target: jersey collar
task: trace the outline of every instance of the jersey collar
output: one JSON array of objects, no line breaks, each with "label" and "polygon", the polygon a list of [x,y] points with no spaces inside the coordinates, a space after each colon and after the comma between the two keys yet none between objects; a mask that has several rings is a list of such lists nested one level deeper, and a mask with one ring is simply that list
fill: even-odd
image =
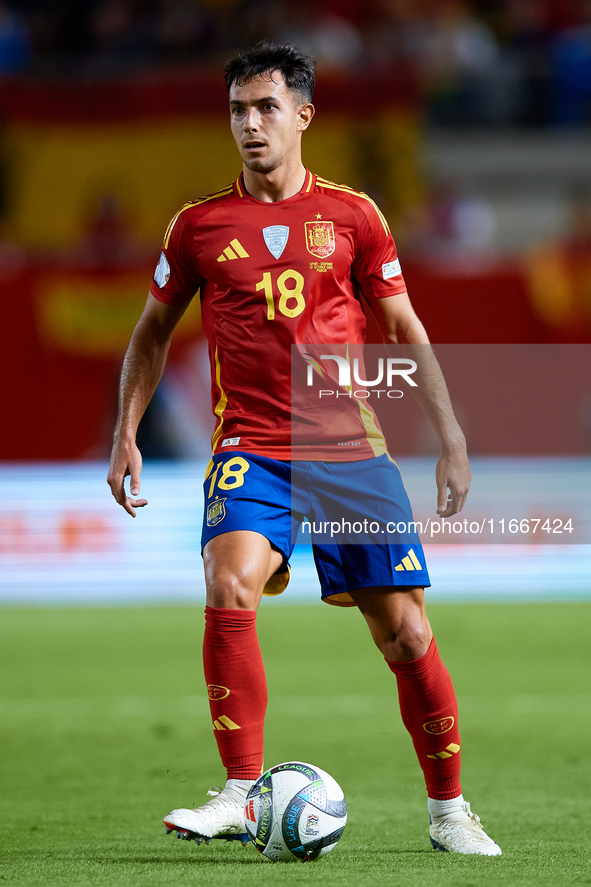
[{"label": "jersey collar", "polygon": [[[306,168],[306,173],[303,185],[299,192],[286,200],[290,200],[303,194],[309,193],[314,190],[316,176]],[[258,204],[263,202],[251,197],[246,190],[244,182],[243,174],[242,172],[234,183],[234,190],[237,197],[244,199],[252,200]],[[278,203],[283,203],[287,201],[278,201]]]}]

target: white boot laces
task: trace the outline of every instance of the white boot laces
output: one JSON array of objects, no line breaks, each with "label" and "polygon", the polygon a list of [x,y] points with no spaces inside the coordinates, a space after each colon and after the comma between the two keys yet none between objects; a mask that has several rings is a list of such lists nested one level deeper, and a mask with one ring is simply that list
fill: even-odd
[{"label": "white boot laces", "polygon": [[235,810],[238,805],[239,807],[239,802],[231,789],[223,789],[219,787],[211,787],[207,792],[207,794],[211,799],[203,806],[214,809],[218,809],[223,808]]},{"label": "white boot laces", "polygon": [[[465,829],[467,829],[472,832],[472,837],[476,840],[486,842],[489,840],[481,824],[479,816],[471,811],[469,802],[462,803],[462,810],[441,819],[435,826],[450,835],[454,838],[463,834]],[[469,821],[466,823],[466,816]]]},{"label": "white boot laces", "polygon": [[471,811],[470,804],[469,802],[464,802],[463,807],[465,812],[474,823],[477,826],[482,829],[481,821],[478,815]]}]

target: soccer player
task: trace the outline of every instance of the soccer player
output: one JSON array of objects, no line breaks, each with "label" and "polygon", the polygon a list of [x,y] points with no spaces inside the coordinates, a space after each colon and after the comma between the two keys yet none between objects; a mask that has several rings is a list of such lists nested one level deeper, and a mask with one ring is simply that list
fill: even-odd
[{"label": "soccer player", "polygon": [[[314,61],[292,46],[265,43],[225,64],[232,130],[244,167],[236,181],[216,193],[186,204],[170,221],[145,309],[133,333],[122,369],[119,409],[108,480],[115,499],[131,516],[148,503],[139,497],[141,456],[135,442],[137,427],[162,374],[173,331],[192,297],[199,290],[211,363],[213,408],[216,418],[212,458],[205,478],[205,508],[202,545],[207,593],[204,644],[204,669],[216,742],[228,776],[224,789],[201,807],[176,809],[165,818],[167,830],[198,841],[244,835],[244,797],[263,767],[263,729],[267,697],[265,672],[256,633],[256,611],[264,591],[275,594],[287,586],[294,520],[304,519],[291,508],[292,421],[290,395],[291,346],[332,343],[331,348],[363,344],[367,310],[374,312],[385,342],[428,346],[428,338],[409,301],[392,237],[382,213],[368,196],[318,177],[301,164],[301,138],[313,119]],[[452,682],[439,654],[425,611],[424,588],[430,584],[420,541],[385,544],[313,544],[323,600],[358,607],[397,682],[402,719],[411,736],[426,781],[431,842],[436,849],[466,854],[499,855],[500,847],[488,837],[462,795],[457,704]],[[314,509],[357,495],[355,505],[371,516],[392,509],[412,521],[412,515],[397,466],[389,456],[372,412],[356,403],[356,419],[347,413],[347,441],[331,427],[314,426],[314,446],[298,448],[298,469],[327,495]],[[446,518],[462,509],[471,479],[464,438],[455,418],[439,367],[432,356],[421,367],[421,403],[441,440],[441,455],[436,468],[438,515]],[[130,474],[130,496],[123,484]]]}]

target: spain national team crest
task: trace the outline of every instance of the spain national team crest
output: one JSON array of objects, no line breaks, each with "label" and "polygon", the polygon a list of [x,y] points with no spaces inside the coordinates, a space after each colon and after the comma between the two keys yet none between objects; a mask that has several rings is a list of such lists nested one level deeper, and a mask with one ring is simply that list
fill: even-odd
[{"label": "spain national team crest", "polygon": [[207,508],[207,516],[206,518],[207,526],[214,527],[223,520],[226,515],[225,506],[226,497],[212,501]]},{"label": "spain national team crest", "polygon": [[333,223],[332,221],[305,222],[306,247],[308,251],[313,255],[319,258],[323,259],[331,255],[335,250],[335,237]]}]

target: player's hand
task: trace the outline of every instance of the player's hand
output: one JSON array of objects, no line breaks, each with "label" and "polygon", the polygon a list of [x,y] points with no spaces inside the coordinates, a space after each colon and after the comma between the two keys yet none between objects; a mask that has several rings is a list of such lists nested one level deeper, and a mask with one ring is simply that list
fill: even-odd
[{"label": "player's hand", "polygon": [[[129,514],[135,518],[137,508],[143,507],[148,504],[147,500],[135,498],[140,494],[140,475],[142,467],[142,459],[141,454],[135,442],[125,441],[115,437],[112,451],[109,471],[107,482],[115,499],[125,510]],[[126,495],[124,479],[128,476],[131,478],[130,485],[131,496]]]},{"label": "player's hand", "polygon": [[449,452],[444,452],[438,461],[436,468],[436,480],[438,493],[437,502],[437,513],[441,518],[449,517],[461,511],[467,498],[471,480],[470,466],[465,448],[461,446]]}]

